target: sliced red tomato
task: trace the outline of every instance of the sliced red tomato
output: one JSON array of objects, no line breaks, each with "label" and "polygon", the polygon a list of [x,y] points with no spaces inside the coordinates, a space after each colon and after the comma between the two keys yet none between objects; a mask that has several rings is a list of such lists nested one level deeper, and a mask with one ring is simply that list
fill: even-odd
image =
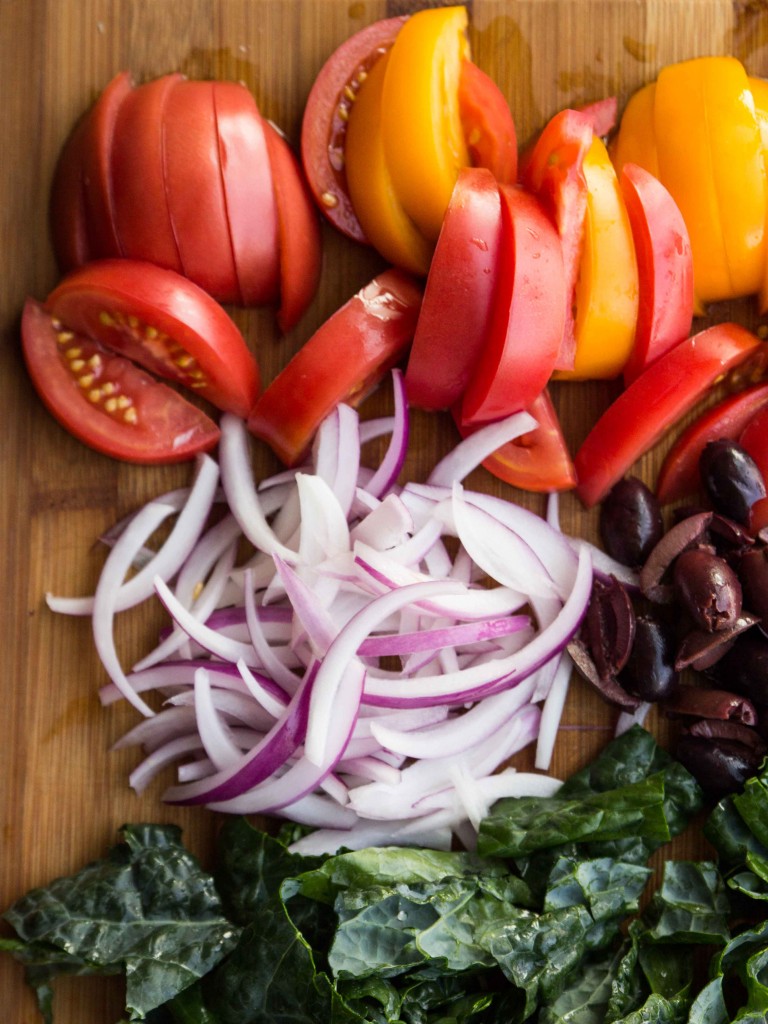
[{"label": "sliced red tomato", "polygon": [[498,187],[493,172],[484,168],[465,168],[460,173],[450,201],[429,270],[421,309],[405,374],[405,382],[410,404],[427,409],[447,409],[458,401],[466,388],[484,346],[492,311],[497,275],[501,229],[501,207]]},{"label": "sliced red tomato", "polygon": [[125,96],[120,106],[114,128],[111,163],[115,224],[122,254],[132,259],[148,260],[179,273],[183,273],[179,250],[169,215],[164,171],[163,128],[167,97],[175,85],[184,78],[181,74],[170,74],[138,86]]},{"label": "sliced red tomato", "polygon": [[589,114],[567,109],[552,117],[520,165],[520,178],[523,184],[538,196],[557,228],[562,244],[566,289],[565,327],[556,366],[560,370],[571,370],[574,365],[576,343],[571,303],[578,276],[583,247],[588,194],[583,164],[594,137],[592,120]]},{"label": "sliced red tomato", "polygon": [[565,280],[562,250],[557,232],[535,196],[518,187],[501,185],[499,189],[501,200],[501,219],[500,254],[491,320],[486,342],[462,399],[460,416],[466,425],[492,421],[516,410],[529,407],[549,381],[559,351],[565,320]]},{"label": "sliced red tomato", "polygon": [[92,258],[123,256],[115,221],[112,181],[110,164],[115,125],[121,105],[132,89],[132,83],[128,72],[122,72],[115,76],[102,92],[87,116],[87,121],[83,144],[83,169],[86,213],[91,254]]},{"label": "sliced red tomato", "polygon": [[60,271],[64,273],[88,261],[91,257],[85,209],[85,199],[83,175],[83,139],[85,134],[87,114],[78,122],[66,140],[57,161],[52,182],[49,212],[51,239],[55,257]]},{"label": "sliced red tomato", "polygon": [[349,196],[345,166],[346,131],[350,110],[360,87],[372,65],[392,44],[406,18],[401,16],[377,21],[354,34],[338,47],[327,60],[316,77],[306,101],[301,130],[301,159],[311,193],[324,216],[341,232],[358,242],[367,241]]},{"label": "sliced red tomato", "polygon": [[319,281],[322,255],[320,226],[312,198],[300,164],[287,142],[269,122],[264,123],[278,217],[280,280],[280,304],[277,316],[279,326],[285,333],[295,326],[310,304],[316,292]]},{"label": "sliced red tomato", "polygon": [[398,268],[381,273],[347,302],[318,329],[263,392],[248,417],[248,427],[253,434],[267,442],[286,464],[295,465],[306,452],[320,423],[341,401],[356,406],[404,353],[413,336],[422,297],[421,289],[414,279]]},{"label": "sliced red tomato", "polygon": [[227,221],[241,298],[245,306],[259,306],[275,302],[279,294],[279,265],[276,203],[263,120],[254,98],[248,89],[239,83],[215,81],[212,85],[220,165]]},{"label": "sliced red tomato", "polygon": [[474,166],[486,168],[491,171],[499,183],[512,184],[516,181],[518,155],[515,123],[506,98],[496,83],[472,61],[465,59],[461,65],[458,100],[460,119],[469,156]]},{"label": "sliced red tomato", "polygon": [[[483,462],[483,466],[497,478],[513,486],[530,492],[549,493],[573,489],[576,484],[575,468],[549,391],[545,389],[533,402],[527,410],[538,422],[538,426],[533,430],[502,446]],[[478,428],[468,428],[457,421],[461,433],[466,436]]]},{"label": "sliced red tomato", "polygon": [[651,363],[690,333],[693,318],[694,304],[692,251],[687,228],[677,205],[669,192],[659,180],[638,165],[629,163],[621,169],[619,180],[630,223],[638,267],[639,299],[634,342],[623,372],[625,384],[629,384]]},{"label": "sliced red tomato", "polygon": [[754,379],[757,373],[764,373],[768,358],[765,347],[754,334],[736,324],[721,323],[687,338],[646,369],[604,412],[579,448],[574,460],[578,479],[577,492],[585,506],[589,508],[602,499],[614,483],[710,390],[713,384],[728,375],[741,375],[742,364],[748,364],[743,373],[743,380]]},{"label": "sliced red tomato", "polygon": [[224,192],[212,81],[179,80],[174,83],[166,98],[163,121],[165,187],[170,219],[184,274],[220,301],[231,303],[241,302]]},{"label": "sliced red tomato", "polygon": [[45,303],[46,311],[68,329],[97,341],[103,346],[140,364],[153,373],[189,388],[218,407],[246,418],[259,392],[259,373],[257,364],[238,328],[221,306],[202,289],[181,275],[147,262],[116,259],[92,262],[74,271],[51,292]]},{"label": "sliced red tomato", "polygon": [[749,453],[756,463],[766,481],[768,480],[768,405],[762,405],[752,416],[747,423],[738,438],[739,444]]},{"label": "sliced red tomato", "polygon": [[608,97],[583,105],[578,108],[580,112],[586,114],[590,119],[594,133],[602,138],[606,137],[612,132],[616,125],[618,110],[618,101],[616,96]]},{"label": "sliced red tomato", "polygon": [[674,501],[694,495],[699,488],[699,457],[708,441],[720,439],[738,440],[752,419],[764,407],[768,407],[768,384],[762,383],[728,397],[705,412],[686,428],[669,451],[661,467],[656,484],[656,495],[662,503]]},{"label": "sliced red tomato", "polygon": [[189,459],[198,453],[212,449],[219,440],[219,429],[210,418],[171,388],[160,383],[128,360],[104,348],[96,341],[63,328],[39,303],[30,299],[25,304],[22,319],[22,343],[24,359],[33,384],[49,411],[68,432],[92,448],[114,458],[140,463],[172,463]]}]

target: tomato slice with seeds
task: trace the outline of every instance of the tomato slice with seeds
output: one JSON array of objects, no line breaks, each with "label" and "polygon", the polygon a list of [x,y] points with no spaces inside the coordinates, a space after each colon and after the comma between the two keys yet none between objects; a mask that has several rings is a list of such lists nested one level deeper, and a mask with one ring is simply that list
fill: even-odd
[{"label": "tomato slice with seeds", "polygon": [[301,157],[309,187],[320,210],[333,226],[354,240],[365,244],[367,240],[351,201],[346,180],[345,151],[347,124],[350,110],[359,89],[371,67],[391,45],[406,19],[404,15],[380,20],[360,30],[339,46],[327,60],[316,77],[306,101],[301,132]]},{"label": "tomato slice with seeds", "polygon": [[54,417],[69,433],[93,449],[117,459],[138,463],[159,464],[183,461],[214,447],[219,439],[219,428],[207,415],[169,387],[160,383],[128,360],[106,349],[94,340],[63,329],[37,301],[28,299],[22,317],[22,351],[30,377],[43,402]]},{"label": "tomato slice with seeds", "polygon": [[51,292],[45,303],[46,310],[70,330],[94,339],[105,347],[138,363],[153,373],[187,387],[219,408],[246,418],[256,399],[259,388],[259,372],[257,364],[238,328],[221,306],[202,289],[179,274],[143,261],[117,259],[92,262],[74,271]]}]

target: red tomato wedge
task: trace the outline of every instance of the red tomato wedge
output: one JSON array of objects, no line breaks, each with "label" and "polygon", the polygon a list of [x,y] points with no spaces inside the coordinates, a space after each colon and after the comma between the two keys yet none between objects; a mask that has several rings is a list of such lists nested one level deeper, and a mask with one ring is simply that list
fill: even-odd
[{"label": "red tomato wedge", "polygon": [[74,271],[51,292],[45,303],[46,311],[67,329],[95,340],[105,347],[136,362],[157,375],[186,386],[221,409],[246,418],[259,392],[258,366],[238,328],[221,306],[202,289],[182,276],[150,263],[123,259],[95,261]]},{"label": "red tomato wedge", "polygon": [[577,493],[586,507],[591,507],[602,499],[614,483],[687,412],[701,399],[714,384],[749,361],[749,372],[744,373],[745,380],[765,371],[766,359],[765,347],[755,335],[735,323],[721,323],[691,336],[670,350],[640,375],[606,410],[589,433],[576,454],[574,461],[578,478]]},{"label": "red tomato wedge", "polygon": [[620,184],[631,227],[638,267],[639,299],[634,344],[623,372],[625,384],[629,384],[649,365],[690,333],[694,309],[693,264],[690,238],[680,210],[665,186],[647,171],[635,164],[624,164],[620,174]]},{"label": "red tomato wedge", "polygon": [[[546,388],[533,402],[527,410],[538,422],[538,426],[533,430],[502,446],[483,462],[483,466],[497,478],[515,487],[529,492],[550,493],[573,489],[576,484],[575,468],[554,406],[549,392]],[[466,437],[473,430],[458,423],[460,432]]]},{"label": "red tomato wedge", "polygon": [[739,440],[751,421],[764,407],[768,407],[768,384],[762,383],[728,397],[703,413],[683,432],[669,451],[661,467],[656,484],[656,495],[663,504],[694,495],[700,487],[699,457],[708,441],[720,439]]},{"label": "red tomato wedge", "polygon": [[237,83],[215,81],[213,85],[213,99],[226,213],[240,295],[245,306],[258,306],[276,302],[279,292],[279,268],[276,202],[272,180],[264,123],[253,96],[248,89]]},{"label": "red tomato wedge", "polygon": [[316,77],[306,101],[301,130],[301,159],[309,187],[317,205],[333,226],[352,239],[363,243],[367,240],[350,200],[346,179],[344,151],[348,116],[358,90],[371,66],[392,44],[406,18],[402,16],[377,21],[357,32],[338,47],[327,60]]},{"label": "red tomato wedge", "polygon": [[264,125],[277,207],[280,269],[280,303],[277,318],[281,331],[286,332],[296,325],[315,295],[319,281],[322,258],[320,226],[310,192],[303,175],[301,165],[286,141],[270,123],[265,121]]},{"label": "red tomato wedge", "polygon": [[491,320],[486,342],[462,399],[460,417],[466,425],[492,421],[517,410],[529,407],[546,385],[553,371],[563,334],[565,315],[565,279],[562,250],[557,232],[535,196],[515,186],[500,186],[501,218],[500,254]]},{"label": "red tomato wedge", "polygon": [[85,209],[85,198],[83,176],[83,140],[86,128],[86,114],[76,125],[65,142],[58,159],[53,176],[49,209],[49,220],[52,245],[59,269],[63,274],[88,261],[91,257]]},{"label": "red tomato wedge", "polygon": [[[163,127],[167,97],[175,85],[184,77],[180,74],[170,74],[136,87],[122,100],[115,123],[111,159],[112,189],[116,230],[123,254],[131,259],[147,260],[180,273],[184,272],[169,214],[164,170]],[[139,157],[141,173],[136,172]]]},{"label": "red tomato wedge", "polygon": [[582,254],[588,196],[587,184],[583,169],[584,159],[591,146],[594,134],[592,117],[587,113],[566,109],[551,118],[531,149],[522,160],[520,168],[520,180],[529,189],[536,194],[556,226],[562,243],[566,290],[565,326],[556,368],[569,371],[574,365],[576,343],[571,303],[578,275]]},{"label": "red tomato wedge", "polygon": [[97,451],[118,459],[139,463],[172,463],[189,459],[198,453],[212,449],[219,440],[219,429],[211,419],[171,388],[160,383],[128,360],[104,348],[95,341],[62,328],[40,304],[30,299],[25,304],[22,319],[22,343],[24,359],[31,379],[43,402],[54,417],[69,433]]},{"label": "red tomato wedge", "polygon": [[461,398],[482,351],[490,321],[497,274],[501,228],[501,208],[498,187],[492,171],[482,168],[467,168],[460,171],[435,248],[426,283],[423,301],[405,373],[405,382],[410,404],[427,409],[447,409]]},{"label": "red tomato wedge", "polygon": [[468,152],[474,166],[489,169],[500,184],[512,184],[516,181],[518,155],[515,123],[506,98],[496,83],[472,61],[466,59],[462,62],[459,80],[459,112]]},{"label": "red tomato wedge", "polygon": [[121,105],[132,89],[132,83],[128,72],[121,72],[110,81],[88,114],[83,142],[83,172],[86,215],[92,258],[123,256],[121,244],[116,227],[110,162],[116,122]]},{"label": "red tomato wedge", "polygon": [[169,214],[184,274],[221,302],[241,303],[224,192],[212,82],[180,80],[174,83],[166,98],[163,124],[165,187]]},{"label": "red tomato wedge", "polygon": [[390,269],[379,275],[349,300],[318,329],[263,392],[248,417],[248,427],[253,434],[267,442],[286,464],[294,465],[301,460],[322,420],[341,402],[355,405],[362,401],[379,380],[403,355],[413,336],[423,293],[415,280],[399,269]]},{"label": "red tomato wedge", "polygon": [[[768,406],[764,405],[756,411],[745,426],[738,439],[739,444],[743,447],[754,460],[766,481],[768,481]],[[762,512],[766,512],[764,506]]]}]

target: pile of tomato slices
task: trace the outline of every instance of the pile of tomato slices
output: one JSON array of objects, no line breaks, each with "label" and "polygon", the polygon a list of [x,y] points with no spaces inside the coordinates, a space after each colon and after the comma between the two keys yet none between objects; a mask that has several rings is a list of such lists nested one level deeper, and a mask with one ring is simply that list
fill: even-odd
[{"label": "pile of tomato slices", "polygon": [[51,214],[53,245],[63,272],[97,259],[121,257],[148,261],[187,277],[221,302],[248,306],[279,305],[278,320],[283,331],[294,327],[315,294],[320,272],[321,240],[317,215],[298,160],[279,130],[262,116],[251,92],[242,84],[224,81],[194,81],[177,72],[137,85],[122,71],[110,82],[73,130],[60,155],[52,187]]},{"label": "pile of tomato slices", "polygon": [[[763,345],[734,323],[691,333],[704,302],[763,288],[768,200],[768,87],[730,58],[703,58],[672,66],[632,98],[620,118],[615,97],[556,113],[527,147],[519,152],[512,111],[499,88],[472,60],[466,7],[450,5],[377,21],[346,40],[323,65],[306,100],[298,158],[241,84],[191,81],[176,73],[136,86],[125,72],[115,77],[70,135],[56,170],[51,203],[54,246],[62,268],[73,270],[42,306],[30,299],[23,321],[23,346],[30,374],[48,408],[72,433],[106,454],[137,461],[177,461],[215,446],[219,428],[204,412],[146,375],[147,370],[238,416],[291,467],[305,460],[318,426],[339,402],[355,406],[394,364],[403,364],[409,404],[450,413],[462,437],[524,409],[537,426],[484,459],[485,468],[507,483],[531,491],[575,490],[587,508],[600,500],[615,481],[726,376],[740,387],[763,376]],[[293,328],[314,297],[322,261],[319,211],[342,235],[377,249],[386,266],[304,342],[262,394],[256,358],[220,304],[277,305],[280,328]],[[623,379],[624,389],[572,457],[558,418],[553,383]],[[665,111],[701,158],[679,173],[685,145],[670,137]],[[743,169],[746,185],[728,225],[721,201]],[[731,290],[706,284],[708,255]],[[709,251],[701,249],[700,206],[710,213]]]}]

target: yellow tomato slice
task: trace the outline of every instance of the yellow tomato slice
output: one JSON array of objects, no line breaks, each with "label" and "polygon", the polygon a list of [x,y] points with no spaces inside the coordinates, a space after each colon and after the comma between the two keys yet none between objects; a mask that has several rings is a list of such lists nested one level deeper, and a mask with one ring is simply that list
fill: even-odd
[{"label": "yellow tomato slice", "polygon": [[626,163],[635,163],[655,176],[659,178],[658,158],[654,128],[654,110],[656,83],[651,82],[634,93],[629,99],[622,115],[618,131],[610,147],[611,157],[618,173]]},{"label": "yellow tomato slice", "polygon": [[759,129],[744,67],[735,58],[713,57],[680,62],[664,68],[656,81],[655,126],[661,179],[676,200],[688,227],[693,252],[695,289],[699,304],[746,295],[757,291],[761,281],[765,253],[766,183]]},{"label": "yellow tomato slice", "polygon": [[588,190],[583,249],[574,296],[576,348],[574,369],[555,373],[556,378],[574,380],[614,378],[620,374],[632,350],[638,307],[638,272],[630,225],[617,177],[605,145],[599,137],[595,137],[584,159],[583,168]]},{"label": "yellow tomato slice", "polygon": [[405,210],[425,236],[433,241],[437,238],[460,168],[470,164],[460,117],[458,94],[462,60],[471,57],[466,33],[467,13],[463,6],[424,9],[410,17],[401,28],[389,53],[382,102],[382,132],[385,156],[395,190]]},{"label": "yellow tomato slice", "polygon": [[352,105],[347,126],[345,145],[345,166],[348,188],[353,207],[367,239],[391,263],[420,275],[426,275],[430,263],[433,246],[420,232],[403,208],[395,192],[385,156],[381,128],[382,94],[389,56],[387,52],[372,66]]}]

